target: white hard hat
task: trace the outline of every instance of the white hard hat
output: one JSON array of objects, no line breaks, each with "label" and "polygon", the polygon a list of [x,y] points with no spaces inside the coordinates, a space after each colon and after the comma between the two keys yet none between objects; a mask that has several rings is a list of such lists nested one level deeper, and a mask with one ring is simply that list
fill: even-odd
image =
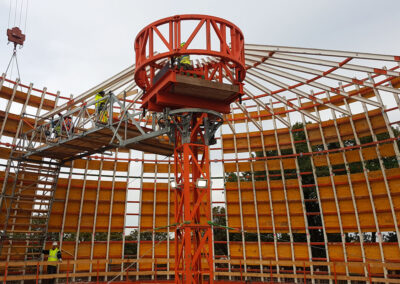
[{"label": "white hard hat", "polygon": [[57,246],[58,244],[55,240],[52,244],[53,246]]}]

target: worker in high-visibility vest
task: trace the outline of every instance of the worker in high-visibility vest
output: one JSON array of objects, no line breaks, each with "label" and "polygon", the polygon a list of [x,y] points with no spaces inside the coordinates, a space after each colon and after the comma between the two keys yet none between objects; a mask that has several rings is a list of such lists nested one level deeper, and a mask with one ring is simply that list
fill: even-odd
[{"label": "worker in high-visibility vest", "polygon": [[105,93],[104,89],[96,94],[95,99],[96,103],[95,104],[96,109],[96,113],[98,117],[99,122],[103,123],[107,123],[108,119],[108,112],[106,108],[106,98],[104,98],[105,94]]},{"label": "worker in high-visibility vest", "polygon": [[[56,274],[57,272],[57,262],[61,262],[62,261],[62,257],[60,249],[58,248],[58,244],[56,241],[52,243],[52,248],[49,250],[43,250],[42,253],[46,255],[48,255],[48,259],[47,259],[49,263],[47,267],[47,273],[50,274]],[[50,281],[50,283],[54,283],[54,279],[49,279]]]},{"label": "worker in high-visibility vest", "polygon": [[[193,66],[191,65],[190,56],[189,54],[185,54],[177,58],[178,62],[178,69],[180,70],[182,67],[185,70],[193,70]],[[180,46],[181,46],[181,49],[186,43],[187,42],[182,42]]]}]

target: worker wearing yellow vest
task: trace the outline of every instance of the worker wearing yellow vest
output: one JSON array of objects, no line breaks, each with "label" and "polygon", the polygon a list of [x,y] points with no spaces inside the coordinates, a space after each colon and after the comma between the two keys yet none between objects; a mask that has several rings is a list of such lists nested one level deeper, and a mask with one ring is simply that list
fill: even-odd
[{"label": "worker wearing yellow vest", "polygon": [[106,108],[106,98],[104,98],[105,94],[104,90],[103,90],[96,94],[95,99],[96,103],[95,104],[96,109],[96,113],[98,117],[99,122],[103,123],[107,123],[108,119],[108,112]]},{"label": "worker wearing yellow vest", "polygon": [[[61,252],[56,241],[52,243],[52,248],[49,250],[43,250],[42,253],[46,255],[48,255],[48,259],[47,259],[49,263],[47,267],[47,273],[50,274],[56,274],[57,272],[57,262],[61,262],[62,261],[62,257]],[[54,283],[54,279],[49,279],[50,283]]]},{"label": "worker wearing yellow vest", "polygon": [[[193,70],[193,66],[191,65],[190,56],[191,55],[186,54],[177,58],[178,60],[178,68],[179,70],[183,67],[184,70]],[[182,42],[180,46],[181,46],[181,49],[186,43],[187,42]]]}]

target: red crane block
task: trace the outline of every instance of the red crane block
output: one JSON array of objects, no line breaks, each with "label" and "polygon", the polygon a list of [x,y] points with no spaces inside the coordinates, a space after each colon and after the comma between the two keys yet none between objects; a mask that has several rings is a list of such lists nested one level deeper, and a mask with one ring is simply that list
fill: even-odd
[{"label": "red crane block", "polygon": [[23,32],[17,27],[13,27],[12,29],[7,29],[7,31],[8,41],[14,43],[14,47],[18,46],[16,45],[20,45],[22,46],[25,40],[25,35],[21,33]]},{"label": "red crane block", "polygon": [[[162,111],[166,106],[172,109],[190,107],[205,108],[225,113],[229,113],[229,105],[243,95],[243,81],[246,74],[244,51],[244,36],[238,27],[226,20],[212,16],[198,15],[180,15],[159,20],[145,27],[137,36],[135,40],[136,64],[135,80],[138,86],[145,91],[143,98],[142,107],[152,111]],[[174,64],[180,57],[186,55],[194,56],[196,62],[191,64],[191,68],[184,71]],[[155,51],[156,44],[159,51]],[[182,78],[182,74],[188,78]]]}]

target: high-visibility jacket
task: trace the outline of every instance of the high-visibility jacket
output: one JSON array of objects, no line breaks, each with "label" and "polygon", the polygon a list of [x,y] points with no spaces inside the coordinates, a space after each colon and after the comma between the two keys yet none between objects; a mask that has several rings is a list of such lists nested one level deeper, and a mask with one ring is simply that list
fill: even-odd
[{"label": "high-visibility jacket", "polygon": [[[100,104],[104,104],[106,102],[106,98],[105,98],[101,95],[98,93],[97,95],[96,93],[95,100],[97,101],[95,105],[97,108]],[[103,99],[103,100],[100,99],[104,98]]]},{"label": "high-visibility jacket", "polygon": [[190,65],[191,64],[190,60],[190,56],[188,55],[183,55],[179,57],[179,63],[182,64],[186,64]]},{"label": "high-visibility jacket", "polygon": [[57,248],[55,249],[50,249],[49,252],[48,261],[58,261],[58,259],[57,255],[59,251],[59,249]]},{"label": "high-visibility jacket", "polygon": [[71,129],[72,123],[72,118],[70,117],[66,117],[64,120],[63,129],[66,129],[64,130],[69,131]]}]

